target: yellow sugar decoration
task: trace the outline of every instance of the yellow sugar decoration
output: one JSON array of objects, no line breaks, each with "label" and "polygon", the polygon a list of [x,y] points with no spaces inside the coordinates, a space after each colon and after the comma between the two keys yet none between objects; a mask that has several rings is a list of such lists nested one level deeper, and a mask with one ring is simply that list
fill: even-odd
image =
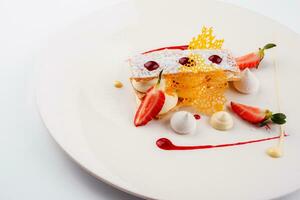
[{"label": "yellow sugar decoration", "polygon": [[[213,34],[213,29],[211,28],[203,27],[202,30],[201,34],[200,34],[196,37],[193,38],[188,47],[189,50],[200,49],[221,49],[224,41],[223,39],[217,40],[215,36]],[[199,54],[191,53],[189,56],[189,63],[184,65],[180,66],[179,71],[182,72],[191,72],[195,73],[202,72],[208,72],[217,70],[217,68],[214,64],[210,63],[210,64],[206,63],[204,58]]]},{"label": "yellow sugar decoration", "polygon": [[198,36],[193,38],[191,42],[189,44],[188,49],[192,50],[195,49],[221,49],[224,41],[224,39],[221,39],[217,40],[215,36],[213,34],[213,30],[210,26],[210,28],[208,28],[204,26],[202,28],[202,32]]},{"label": "yellow sugar decoration", "polygon": [[222,70],[215,70],[215,71],[195,73],[184,73],[165,75],[166,85],[166,92],[169,93],[176,92],[179,98],[179,107],[186,106],[190,106],[194,107],[197,111],[205,114],[210,115],[218,111],[223,111],[226,100],[224,94],[228,86],[227,78],[225,72]]},{"label": "yellow sugar decoration", "polygon": [[187,57],[189,57],[189,63],[184,65],[181,65],[179,69],[180,72],[191,72],[195,73],[202,72],[207,72],[214,71],[218,69],[215,65],[211,64],[207,64],[202,56],[198,54],[191,54]]}]

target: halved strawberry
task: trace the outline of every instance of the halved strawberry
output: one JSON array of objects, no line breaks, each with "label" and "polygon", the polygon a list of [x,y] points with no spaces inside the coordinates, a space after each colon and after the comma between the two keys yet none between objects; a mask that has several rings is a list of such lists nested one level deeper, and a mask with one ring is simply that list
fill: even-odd
[{"label": "halved strawberry", "polygon": [[238,103],[232,102],[231,103],[231,107],[233,111],[243,119],[251,123],[255,124],[259,124],[260,126],[264,126],[271,122],[278,124],[284,124],[286,121],[286,116],[282,113],[280,113],[272,114],[272,112],[268,110],[263,110],[259,108],[246,105]]},{"label": "halved strawberry", "polygon": [[233,102],[231,102],[231,107],[233,111],[243,119],[249,122],[254,123],[259,123],[263,121],[264,120],[266,115],[265,111],[263,111],[258,108],[245,105]]},{"label": "halved strawberry", "polygon": [[264,57],[264,50],[265,50],[272,48],[277,46],[276,45],[271,43],[267,44],[262,48],[259,48],[259,51],[250,53],[240,57],[236,58],[237,65],[238,65],[241,70],[243,70],[246,68],[257,68],[259,65],[261,61]]},{"label": "halved strawberry", "polygon": [[162,70],[159,74],[159,76],[157,84],[149,89],[146,94],[141,103],[135,115],[134,122],[135,126],[142,126],[146,124],[158,115],[158,114],[161,110],[164,104],[165,100],[165,95],[164,93],[159,87],[160,82],[162,74]]}]

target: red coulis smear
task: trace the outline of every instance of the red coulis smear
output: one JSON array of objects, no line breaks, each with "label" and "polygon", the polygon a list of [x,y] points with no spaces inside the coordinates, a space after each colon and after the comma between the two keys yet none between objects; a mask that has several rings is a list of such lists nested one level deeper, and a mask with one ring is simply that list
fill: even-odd
[{"label": "red coulis smear", "polygon": [[142,53],[142,54],[146,54],[149,53],[163,50],[167,49],[171,49],[186,50],[188,47],[188,45],[179,45],[181,46],[176,46],[164,47],[152,50]]},{"label": "red coulis smear", "polygon": [[[263,139],[253,140],[241,142],[232,143],[215,145],[208,145],[190,146],[179,146],[172,143],[169,139],[165,138],[161,138],[156,141],[156,145],[161,149],[166,150],[188,150],[207,149],[224,147],[236,146],[248,144],[261,142],[271,140],[277,139],[281,136],[277,136],[273,137],[265,138]],[[286,133],[284,136],[288,136]]]},{"label": "red coulis smear", "polygon": [[201,116],[198,114],[194,114],[194,118],[197,120],[201,119]]}]

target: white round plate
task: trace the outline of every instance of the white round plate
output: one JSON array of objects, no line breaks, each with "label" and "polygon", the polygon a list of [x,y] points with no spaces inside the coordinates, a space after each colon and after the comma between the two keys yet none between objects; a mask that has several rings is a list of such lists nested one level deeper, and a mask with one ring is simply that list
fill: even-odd
[{"label": "white round plate", "polygon": [[[282,25],[253,12],[220,2],[192,0],[178,1],[140,0],[138,1],[126,1],[95,13],[79,21],[54,37],[37,61],[40,67],[38,79],[37,98],[41,115],[51,134],[62,148],[79,164],[89,172],[104,181],[122,190],[141,197],[157,199],[268,199],[284,195],[300,187],[300,138],[297,131],[299,107],[299,57],[300,37]],[[265,154],[265,149],[275,144],[275,140],[266,142],[234,147],[191,151],[164,151],[157,148],[154,142],[161,137],[168,137],[178,144],[198,144],[211,143],[216,144],[256,137],[256,133],[251,133],[239,127],[250,126],[235,117],[235,132],[221,133],[210,129],[205,118],[199,121],[199,129],[196,134],[188,136],[179,136],[173,133],[167,125],[159,122],[151,122],[147,126],[136,128],[133,124],[133,118],[136,107],[133,93],[128,79],[130,75],[126,59],[135,54],[159,47],[186,44],[191,38],[199,33],[203,25],[214,27],[216,35],[225,39],[225,48],[229,49],[236,55],[241,55],[254,50],[268,42],[274,42],[279,46],[269,51],[257,74],[263,83],[269,83],[268,87],[263,84],[259,93],[251,97],[251,103],[258,105],[275,107],[271,105],[275,97],[270,94],[274,91],[272,64],[276,60],[280,85],[281,109],[288,115],[288,123],[286,129],[290,136],[286,138],[285,149],[285,156],[279,159],[272,159]],[[125,84],[121,90],[113,87],[113,80],[120,80]],[[243,96],[245,100],[249,97]]]}]

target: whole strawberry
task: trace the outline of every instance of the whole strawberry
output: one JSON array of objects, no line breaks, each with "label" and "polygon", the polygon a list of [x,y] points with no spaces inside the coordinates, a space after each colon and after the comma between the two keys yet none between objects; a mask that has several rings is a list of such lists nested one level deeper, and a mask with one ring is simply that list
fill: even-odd
[{"label": "whole strawberry", "polygon": [[258,124],[260,126],[264,126],[270,123],[273,123],[281,125],[285,123],[286,123],[286,115],[282,113],[277,113],[273,114],[272,112],[268,110],[264,110],[256,107],[246,105],[234,102],[231,102],[231,107],[234,112],[240,117],[246,121],[247,121],[254,124]]}]

